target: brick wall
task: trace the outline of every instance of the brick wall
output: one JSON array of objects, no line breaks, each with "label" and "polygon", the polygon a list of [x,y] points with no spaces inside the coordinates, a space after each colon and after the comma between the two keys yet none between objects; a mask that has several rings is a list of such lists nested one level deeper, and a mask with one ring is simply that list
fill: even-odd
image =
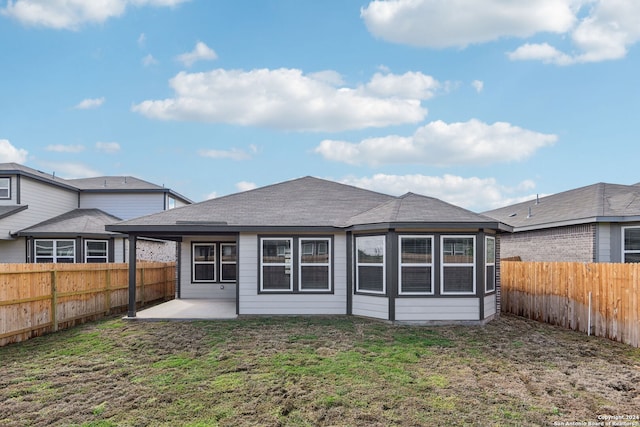
[{"label": "brick wall", "polygon": [[501,235],[501,259],[518,256],[524,261],[540,261],[595,262],[595,224],[585,224],[563,227],[559,227],[543,230],[527,231]]}]

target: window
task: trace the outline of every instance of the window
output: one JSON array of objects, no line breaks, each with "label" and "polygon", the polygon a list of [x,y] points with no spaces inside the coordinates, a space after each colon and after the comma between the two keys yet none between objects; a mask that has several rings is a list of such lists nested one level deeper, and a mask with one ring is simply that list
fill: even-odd
[{"label": "window", "polygon": [[0,199],[10,199],[11,197],[11,178],[7,177],[0,177]]},{"label": "window", "polygon": [[433,238],[430,236],[399,236],[399,294],[433,294]]},{"label": "window", "polygon": [[292,262],[292,238],[261,238],[261,270],[260,291],[293,291]]},{"label": "window", "polygon": [[384,294],[386,290],[385,287],[385,236],[361,236],[356,238],[356,291],[361,292]]},{"label": "window", "polygon": [[236,269],[237,263],[237,245],[234,243],[220,243],[220,261],[221,265],[220,270],[221,270],[220,275],[222,282],[235,282],[237,277]]},{"label": "window", "polygon": [[171,197],[172,196],[167,196],[167,210],[174,209],[176,206],[176,202],[175,198]]},{"label": "window", "polygon": [[192,282],[214,282],[216,278],[216,243],[192,243],[192,259],[193,263],[192,268]]},{"label": "window", "polygon": [[75,263],[75,240],[45,240],[35,239],[35,263]]},{"label": "window", "polygon": [[441,294],[475,294],[475,262],[474,260],[475,236],[441,236],[442,249],[441,288]]},{"label": "window", "polygon": [[330,250],[330,239],[326,238],[313,238],[315,239],[299,238],[299,291],[329,291],[331,288],[331,273]]},{"label": "window", "polygon": [[640,262],[640,227],[622,227],[623,239],[623,263],[633,263]]},{"label": "window", "polygon": [[486,237],[485,242],[485,292],[493,292],[495,289],[495,274],[496,276],[495,263],[496,259],[495,252],[495,237]]},{"label": "window", "polygon": [[85,263],[108,263],[108,242],[103,240],[85,240]]}]

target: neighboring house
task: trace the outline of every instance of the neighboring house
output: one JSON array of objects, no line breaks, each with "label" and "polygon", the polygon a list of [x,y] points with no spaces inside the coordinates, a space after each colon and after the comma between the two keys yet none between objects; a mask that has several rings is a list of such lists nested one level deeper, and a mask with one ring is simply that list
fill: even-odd
[{"label": "neighboring house", "polygon": [[599,183],[571,190],[486,212],[483,214],[513,227],[513,234],[501,236],[501,258],[519,257],[524,261],[610,262],[640,262],[640,185],[623,185]]},{"label": "neighboring house", "polygon": [[[268,314],[352,314],[387,320],[411,322],[450,321],[486,322],[498,314],[499,269],[499,233],[511,229],[500,222],[433,198],[410,193],[396,197],[312,177],[306,177],[223,197],[160,213],[107,226],[107,230],[129,234],[132,248],[139,237],[170,239],[180,242],[180,258],[177,291],[178,298],[226,299],[235,302],[237,315]],[[129,316],[135,315],[135,255],[130,263]]]},{"label": "neighboring house", "polygon": [[[188,199],[166,188],[136,178],[111,176],[82,179],[64,179],[15,163],[0,164],[0,263],[49,262],[126,262],[128,247],[125,243],[127,236],[105,230],[105,225],[135,217],[163,211],[173,207],[191,203]],[[152,253],[157,260],[175,259],[175,249],[163,242],[140,242],[139,253],[142,259],[151,259],[147,254]]]}]

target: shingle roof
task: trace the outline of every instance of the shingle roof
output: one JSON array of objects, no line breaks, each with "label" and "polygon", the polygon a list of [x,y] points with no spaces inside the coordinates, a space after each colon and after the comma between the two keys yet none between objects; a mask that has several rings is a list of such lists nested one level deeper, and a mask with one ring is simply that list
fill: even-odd
[{"label": "shingle roof", "polygon": [[410,194],[401,197],[397,197],[313,177],[304,177],[179,208],[122,222],[108,228],[112,230],[125,231],[148,230],[174,226],[217,226],[225,228],[242,227],[335,227],[342,228],[364,224],[396,222],[450,222],[454,221],[479,222],[497,224],[494,220],[432,198]]},{"label": "shingle roof", "polygon": [[408,193],[404,195],[393,199],[368,211],[359,214],[349,219],[347,226],[351,225],[383,223],[420,223],[463,222],[467,223],[492,221],[491,219],[454,205],[445,202],[435,198],[420,195],[412,193]]},{"label": "shingle roof", "polygon": [[17,233],[20,236],[46,236],[50,237],[67,236],[74,237],[80,235],[84,237],[114,235],[119,233],[110,232],[105,230],[105,225],[115,223],[122,220],[99,209],[76,209],[74,210],[42,222],[22,230]]},{"label": "shingle roof", "polygon": [[130,176],[98,176],[100,177],[95,177],[75,179],[68,179],[67,182],[82,190],[133,190],[131,189],[139,190],[143,189],[156,190],[162,190],[164,187]]},{"label": "shingle roof", "polygon": [[16,163],[0,163],[0,174],[5,173],[19,173],[50,184],[67,188],[73,190],[86,191],[90,192],[95,191],[105,192],[116,191],[141,192],[150,191],[156,192],[161,191],[167,192],[187,203],[191,203],[192,201],[180,194],[163,186],[154,184],[131,176],[105,176],[75,179],[65,179]]},{"label": "shingle roof", "polygon": [[11,206],[0,206],[0,219],[10,216],[16,213],[26,209],[28,208],[28,205],[15,205]]},{"label": "shingle roof", "polygon": [[510,225],[514,227],[514,231],[521,229],[528,229],[543,228],[570,223],[586,223],[611,220],[624,221],[625,217],[631,220],[638,220],[640,216],[640,186],[601,183],[578,188],[489,211],[482,213],[485,215]]}]

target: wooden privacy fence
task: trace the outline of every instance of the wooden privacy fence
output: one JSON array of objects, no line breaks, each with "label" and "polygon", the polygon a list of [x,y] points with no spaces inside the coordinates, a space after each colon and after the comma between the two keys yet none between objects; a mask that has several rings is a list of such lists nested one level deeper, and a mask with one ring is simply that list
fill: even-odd
[{"label": "wooden privacy fence", "polygon": [[[78,323],[125,310],[128,303],[128,263],[111,263],[109,264],[0,264],[0,346],[28,339],[32,337],[70,327]],[[142,262],[137,261],[136,281],[137,285],[136,300],[141,305],[155,301],[172,299],[175,293],[176,275],[175,263]]]},{"label": "wooden privacy fence", "polygon": [[501,299],[502,311],[540,321],[607,338],[640,347],[640,317],[639,294],[640,264],[545,262],[529,262],[501,261]]}]

